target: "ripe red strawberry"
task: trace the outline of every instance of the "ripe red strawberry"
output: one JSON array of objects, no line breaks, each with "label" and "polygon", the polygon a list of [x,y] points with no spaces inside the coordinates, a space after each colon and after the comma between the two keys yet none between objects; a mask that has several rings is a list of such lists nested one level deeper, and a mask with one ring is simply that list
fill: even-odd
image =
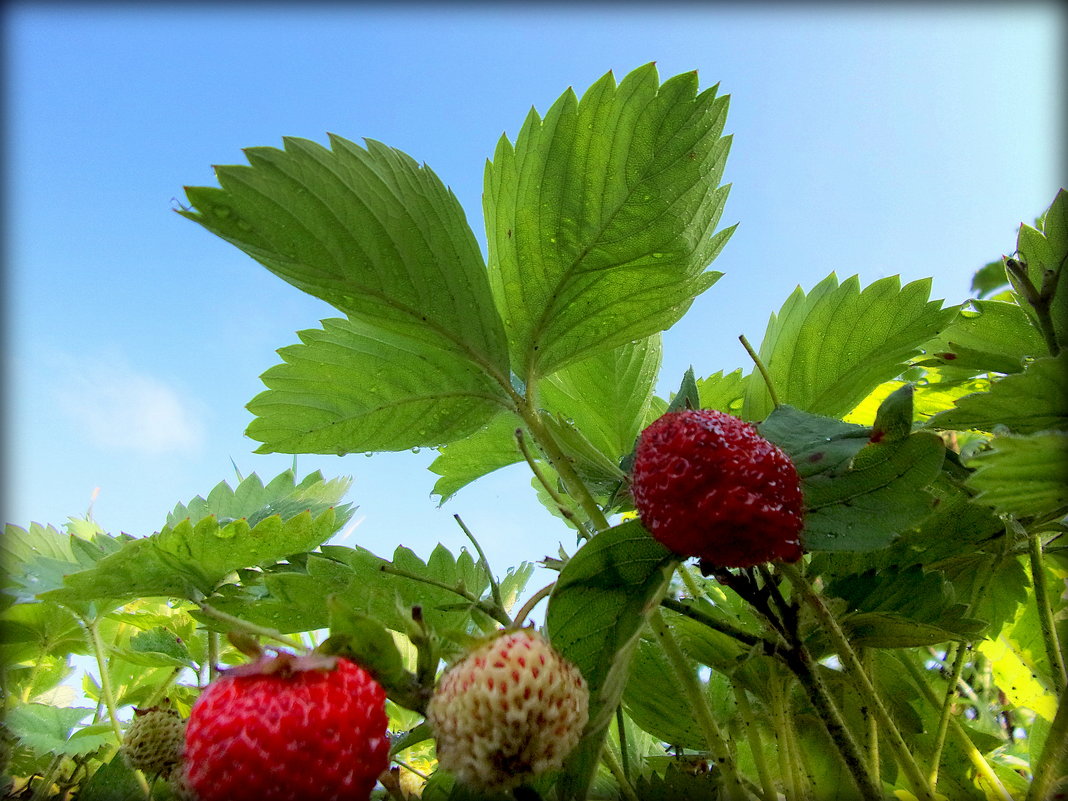
[{"label": "ripe red strawberry", "polygon": [[467,785],[484,790],[507,790],[549,770],[558,768],[577,743],[588,720],[589,691],[578,669],[561,657],[540,634],[530,629],[507,632],[477,648],[447,670],[441,679],[428,708],[428,718],[434,730],[439,764]]},{"label": "ripe red strawberry", "polygon": [[347,659],[314,654],[300,657],[282,653],[227,671],[204,690],[193,707],[187,726],[184,779],[201,801],[367,801],[380,773],[389,766],[385,692],[365,670]]},{"label": "ripe red strawberry", "polygon": [[686,410],[665,414],[642,431],[635,453],[631,489],[639,515],[645,527],[665,546],[684,557],[696,556],[717,567],[747,567],[773,560],[795,561],[803,555],[799,537],[803,522],[803,504],[798,473],[787,455],[760,435],[753,426],[729,414],[710,410]]}]

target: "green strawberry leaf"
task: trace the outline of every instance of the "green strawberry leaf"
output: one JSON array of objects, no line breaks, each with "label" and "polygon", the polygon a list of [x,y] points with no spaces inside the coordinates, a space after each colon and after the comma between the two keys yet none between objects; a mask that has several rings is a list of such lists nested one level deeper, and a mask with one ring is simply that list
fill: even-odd
[{"label": "green strawberry leaf", "polygon": [[971,291],[976,293],[979,298],[986,297],[1009,285],[1009,279],[1005,269],[1005,264],[1003,258],[993,262],[988,263],[974,273],[971,285]]},{"label": "green strawberry leaf", "polygon": [[352,317],[322,320],[322,328],[298,332],[302,343],[279,350],[284,362],[271,368],[261,376],[267,388],[247,405],[256,418],[248,427],[248,436],[263,443],[257,452],[334,453],[394,451],[439,445],[469,436],[511,404],[500,382],[487,374],[482,366],[458,351],[454,342],[444,338],[428,339],[423,323],[404,320],[392,323],[389,328]]},{"label": "green strawberry leaf", "polygon": [[[508,376],[504,332],[494,307],[479,246],[455,197],[432,171],[401,152],[369,139],[364,147],[331,134],[329,150],[307,139],[283,138],[284,150],[260,146],[244,150],[250,166],[221,166],[214,168],[220,187],[186,187],[193,210],[178,212],[238,247],[286,281],[350,314],[388,331],[401,322],[414,338],[442,350],[454,349],[463,358]],[[405,362],[413,372],[420,373],[418,357]]]},{"label": "green strawberry leaf", "polygon": [[739,416],[750,375],[743,375],[741,368],[724,375],[721,370],[697,382],[699,401],[699,408],[717,410]]},{"label": "green strawberry leaf", "polygon": [[784,450],[789,455],[802,479],[819,474],[841,472],[847,469],[850,461],[869,441],[871,429],[836,419],[808,413],[785,404],[776,408],[757,427],[761,435]]},{"label": "green strawberry leaf", "polygon": [[515,413],[506,412],[497,415],[483,428],[465,438],[454,441],[440,448],[440,454],[428,468],[441,477],[435,484],[432,493],[440,498],[440,504],[444,504],[461,489],[481,477],[501,468],[524,460],[515,438],[515,431],[523,427],[522,420]]},{"label": "green strawberry leaf", "polygon": [[[806,294],[798,287],[779,311],[771,316],[759,353],[781,402],[812,413],[840,417],[858,405],[876,386],[900,375],[911,358],[956,317],[957,307],[941,308],[941,301],[929,301],[931,279],[918,280],[901,287],[898,276],[880,279],[861,291],[856,275],[839,285],[834,272]],[[762,381],[748,381],[742,415],[745,420],[762,420],[774,410],[769,392]]]},{"label": "green strawberry leaf", "polygon": [[90,652],[88,638],[81,624],[71,611],[54,603],[38,602],[17,604],[5,610],[0,618],[0,654],[3,664],[8,665],[24,661],[31,662],[41,656],[64,656],[71,653],[85,654]]},{"label": "green strawberry leaf", "polygon": [[158,627],[150,630],[141,632],[131,637],[127,647],[114,649],[115,653],[127,662],[148,667],[158,667],[163,666],[196,668],[188,649],[175,634],[162,627]]},{"label": "green strawberry leaf", "polygon": [[100,766],[84,784],[79,791],[78,796],[79,801],[143,801],[145,795],[134,771],[126,765],[122,753],[116,752],[112,758]]},{"label": "green strawberry leaf", "polygon": [[956,603],[953,585],[939,572],[925,572],[918,564],[904,569],[890,568],[879,571],[871,570],[842,577],[829,583],[826,591],[829,595],[847,600],[849,613],[842,618],[842,623],[853,642],[863,646],[886,648],[910,647],[932,645],[950,640],[967,641],[975,638],[986,626],[983,622],[965,616],[966,606]]},{"label": "green strawberry leaf", "polygon": [[914,387],[910,384],[906,384],[893,392],[882,402],[878,408],[872,428],[871,442],[896,442],[905,438],[912,432],[913,414],[913,403]]},{"label": "green strawberry leaf", "polygon": [[40,754],[63,754],[71,757],[90,752],[114,738],[106,736],[87,737],[72,741],[71,734],[77,724],[93,712],[91,708],[61,707],[44,704],[31,703],[18,705],[5,711],[4,724],[23,745]]},{"label": "green strawberry leaf", "polygon": [[685,372],[678,391],[673,395],[664,412],[664,414],[688,409],[699,409],[701,402],[699,389],[691,366]]},{"label": "green strawberry leaf", "polygon": [[661,362],[661,342],[659,334],[604,351],[563,368],[540,384],[541,404],[560,417],[567,427],[575,429],[601,457],[611,463],[610,474],[619,473],[619,460],[631,452],[648,414]]},{"label": "green strawberry leaf", "polygon": [[818,474],[805,479],[802,484],[806,508],[803,542],[807,550],[866,551],[884,548],[905,531],[921,523],[932,510],[934,498],[925,490],[937,476],[942,466],[945,448],[940,438],[929,433],[917,433],[897,442],[871,443],[857,452],[849,469],[838,475]]},{"label": "green strawberry leaf", "polygon": [[583,798],[595,769],[604,734],[625,688],[631,658],[649,614],[667,587],[678,558],[653,539],[637,521],[629,521],[599,534],[580,548],[562,569],[546,611],[546,628],[553,646],[580,670],[590,689],[590,721],[583,740],[567,761],[562,797],[572,799]]},{"label": "green strawberry leaf", "polygon": [[627,714],[640,728],[660,740],[673,746],[702,751],[706,748],[706,741],[696,721],[671,665],[658,642],[642,639],[634,653],[622,701]]},{"label": "green strawberry leaf", "polygon": [[44,598],[53,598],[61,603],[101,600],[121,601],[145,597],[178,597],[197,600],[211,593],[221,581],[238,569],[272,564],[290,555],[310,550],[331,538],[338,529],[336,513],[330,507],[314,518],[309,510],[285,520],[276,515],[263,519],[253,528],[242,518],[222,525],[213,515],[194,523],[186,519],[150,537],[129,541],[117,552],[103,558],[92,568],[66,576],[64,587],[45,593]]},{"label": "green strawberry leaf", "polygon": [[1049,429],[1068,430],[1068,348],[1057,356],[1038,359],[1028,365],[1022,373],[1007,376],[993,384],[989,391],[967,395],[957,401],[954,408],[935,415],[926,422],[929,428],[965,430],[972,429],[991,431],[995,426],[1003,425],[1022,435]]},{"label": "green strawberry leaf", "polygon": [[728,101],[713,88],[697,94],[697,74],[687,73],[661,83],[651,63],[632,72],[618,86],[609,72],[578,99],[570,88],[541,118],[532,108],[513,146],[504,136],[486,169],[484,199],[491,285],[506,328],[515,371],[526,384],[594,354],[669,328],[721,274],[705,271],[734,229],[713,234],[729,190],[719,184],[731,140],[722,136]]},{"label": "green strawberry leaf", "polygon": [[961,311],[959,316],[935,338],[923,346],[929,357],[915,362],[922,366],[947,366],[981,373],[989,372],[1016,373],[1024,370],[1025,358],[1046,354],[1046,344],[1023,308],[1017,304],[999,301],[972,300]]},{"label": "green strawberry leaf", "polygon": [[1028,435],[1016,436],[1006,435],[993,438],[989,443],[991,449],[976,456],[967,464],[976,467],[976,472],[968,478],[967,484],[979,493],[976,500],[993,507],[997,512],[1022,517],[1029,517],[1050,514],[1068,509],[1068,431],[1049,431]]},{"label": "green strawberry leaf", "polygon": [[286,519],[308,509],[315,516],[333,506],[340,528],[351,516],[350,507],[340,503],[353,482],[349,476],[325,480],[319,470],[310,473],[298,483],[293,470],[286,470],[274,478],[265,486],[255,472],[241,481],[235,489],[224,481],[215,486],[206,498],[198,496],[186,504],[179,503],[167,517],[166,524],[173,527],[186,518],[198,520],[214,515],[221,521],[243,518],[253,527],[266,517],[277,514]]},{"label": "green strawberry leaf", "polygon": [[[1044,285],[1049,286],[1053,292],[1049,315],[1055,340],[1061,349],[1068,347],[1068,263],[1068,192],[1061,188],[1051,205],[1033,227],[1025,224],[1020,225],[1017,242],[1017,260],[1024,265],[1029,280],[1034,289],[1040,291]],[[1021,305],[1025,303],[1023,299],[1027,294],[1019,279],[1010,272],[1009,277]],[[1039,326],[1038,317],[1033,308],[1027,305],[1028,312]]]}]

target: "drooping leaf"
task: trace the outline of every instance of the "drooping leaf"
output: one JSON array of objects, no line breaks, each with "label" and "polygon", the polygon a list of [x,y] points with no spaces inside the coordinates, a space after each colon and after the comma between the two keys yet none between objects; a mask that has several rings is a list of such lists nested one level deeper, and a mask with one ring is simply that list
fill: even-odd
[{"label": "drooping leaf", "polygon": [[309,453],[335,453],[393,451],[442,445],[473,433],[510,405],[504,388],[477,363],[459,353],[453,341],[427,338],[424,324],[409,320],[396,321],[388,328],[353,317],[322,320],[322,328],[298,332],[302,342],[279,350],[284,362],[263,373],[262,379],[267,388],[247,405],[257,417],[248,427],[248,436],[263,443],[257,452]]},{"label": "drooping leaf", "polygon": [[936,337],[923,347],[929,356],[916,362],[921,365],[948,366],[980,372],[1016,373],[1022,371],[1027,357],[1047,355],[1046,344],[1024,309],[1013,302],[972,300],[967,308],[962,309],[959,316]]},{"label": "drooping leaf", "polygon": [[993,384],[988,392],[967,395],[956,402],[955,408],[935,415],[927,423],[928,427],[942,429],[975,429],[990,431],[996,426],[1003,425],[1022,435],[1048,429],[1068,430],[1068,348],[1057,356],[1039,359],[1029,364],[1022,373],[1007,376]]},{"label": "drooping leaf", "polygon": [[804,480],[802,486],[805,498],[806,511],[803,541],[807,550],[874,550],[885,547],[907,529],[920,523],[933,508],[933,498],[923,490],[937,477],[946,450],[939,437],[919,432],[897,442],[868,444],[858,452],[848,470],[840,475],[817,474]]},{"label": "drooping leaf", "polygon": [[438,496],[442,505],[461,489],[481,477],[523,459],[515,438],[515,431],[523,427],[522,420],[515,413],[503,412],[495,417],[483,428],[465,438],[454,441],[440,449],[440,454],[431,464],[429,469],[440,476],[431,493]]},{"label": "drooping leaf", "polygon": [[671,745],[700,751],[706,749],[706,741],[668,659],[657,642],[642,639],[632,658],[630,674],[621,699],[628,715],[642,730]]},{"label": "drooping leaf", "polygon": [[260,146],[244,150],[250,165],[215,167],[220,187],[186,187],[193,210],[178,212],[238,247],[285,280],[347,313],[386,328],[399,321],[424,331],[416,338],[443,350],[452,347],[468,358],[508,374],[504,333],[492,301],[480,249],[457,200],[432,171],[401,152],[369,139],[364,147],[331,134],[331,150],[303,138],[283,138],[284,150]]},{"label": "drooping leaf", "polygon": [[546,628],[553,646],[580,670],[590,688],[590,722],[583,740],[567,761],[562,793],[565,798],[583,798],[596,766],[604,732],[623,693],[631,657],[651,609],[665,591],[678,558],[652,538],[637,521],[629,521],[599,534],[580,548],[564,567],[551,596],[546,614]]},{"label": "drooping leaf", "polygon": [[990,442],[991,450],[977,456],[968,463],[978,469],[968,480],[968,485],[979,492],[977,500],[993,507],[999,512],[1022,517],[1037,516],[1068,508],[1068,431],[1050,431],[1028,435],[1016,436],[1006,435],[993,438]]},{"label": "drooping leaf", "polygon": [[[898,376],[921,347],[944,329],[957,314],[957,307],[942,308],[941,301],[929,301],[931,279],[917,280],[902,287],[897,275],[881,279],[861,290],[856,275],[839,285],[834,272],[806,294],[798,287],[778,312],[772,315],[759,351],[781,402],[812,413],[838,417],[851,410],[881,383]],[[748,420],[762,420],[772,411],[773,405],[764,381],[748,381],[742,416]]]},{"label": "drooping leaf", "polygon": [[696,73],[687,73],[661,83],[652,63],[632,72],[618,86],[610,72],[598,81],[579,100],[569,88],[542,118],[532,109],[513,145],[503,136],[486,170],[484,200],[491,285],[506,328],[515,371],[527,383],[595,353],[667,329],[679,319],[697,295],[709,288],[720,274],[705,271],[731,232],[713,233],[726,199],[727,187],[719,187],[730,139],[722,136],[728,99],[716,96],[715,86],[698,94]]},{"label": "drooping leaf", "polygon": [[54,603],[40,602],[17,604],[4,611],[0,619],[0,658],[5,665],[23,661],[33,661],[43,656],[64,656],[70,653],[89,654],[89,645],[86,633],[72,612]]},{"label": "drooping leaf", "polygon": [[842,624],[854,643],[864,646],[886,648],[910,647],[932,645],[950,640],[963,641],[976,637],[984,628],[983,622],[966,616],[967,607],[956,601],[953,586],[940,573],[924,571],[918,564],[904,569],[888,568],[881,571],[872,570],[843,577],[831,582],[826,589],[829,594],[847,600],[849,613],[842,618]]},{"label": "drooping leaf", "polygon": [[971,291],[976,293],[979,298],[986,297],[998,290],[1009,285],[1009,280],[1005,270],[1004,260],[999,260],[988,263],[974,273],[971,285]]}]

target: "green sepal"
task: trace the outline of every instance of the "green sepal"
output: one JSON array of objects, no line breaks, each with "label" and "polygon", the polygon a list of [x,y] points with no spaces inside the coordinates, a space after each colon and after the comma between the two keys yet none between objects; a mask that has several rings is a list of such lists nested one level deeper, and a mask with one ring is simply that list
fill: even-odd
[{"label": "green sepal", "polygon": [[347,657],[368,671],[385,690],[390,699],[401,706],[425,714],[431,688],[422,688],[414,674],[405,669],[404,662],[393,635],[381,622],[351,607],[334,596],[326,598],[330,635],[317,650],[324,653]]}]

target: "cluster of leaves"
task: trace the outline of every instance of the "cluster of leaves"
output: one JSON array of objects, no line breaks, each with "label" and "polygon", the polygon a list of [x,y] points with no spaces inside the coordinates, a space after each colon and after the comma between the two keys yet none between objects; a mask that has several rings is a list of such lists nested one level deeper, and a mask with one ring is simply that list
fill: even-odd
[{"label": "cluster of leaves", "polygon": [[[1035,226],[1022,225],[1015,254],[978,271],[975,299],[951,308],[930,299],[930,281],[826,279],[806,293],[799,287],[772,318],[754,356],[759,369],[684,376],[674,397],[659,399],[660,337],[720,275],[707,269],[732,232],[716,230],[728,190],[719,184],[731,140],[723,134],[728,101],[687,73],[661,83],[651,64],[617,82],[607,74],[579,99],[569,90],[542,117],[532,110],[513,144],[504,136],[485,169],[486,259],[455,198],[430,170],[386,145],[331,138],[331,149],[303,140],[245,151],[249,165],[216,167],[219,187],[189,187],[187,216],[343,314],[299,335],[265,374],[248,431],[265,452],[340,454],[437,447],[435,491],[443,502],[493,470],[525,460],[545,508],[573,531],[577,547],[543,563],[556,571],[543,625],[555,648],[580,668],[591,690],[590,726],[563,769],[521,789],[530,798],[825,798],[1041,798],[1064,773],[1066,601],[1068,366],[1068,195],[1062,191]],[[287,472],[265,486],[254,476],[175,509],[160,532],[144,538],[110,537],[88,521],[71,521],[67,530],[8,527],[4,596],[8,768],[14,790],[81,787],[79,798],[166,796],[115,758],[122,709],[167,697],[184,713],[218,664],[240,658],[220,633],[346,653],[370,667],[389,692],[397,773],[384,776],[382,794],[442,801],[480,801],[435,764],[432,733],[421,718],[437,674],[479,635],[526,619],[540,592],[513,613],[533,568],[524,562],[498,581],[479,549],[454,556],[439,545],[425,560],[403,547],[389,558],[329,543],[352,513],[341,501],[348,484]],[[687,565],[653,539],[634,516],[627,476],[635,438],[666,410],[688,407],[727,411],[753,423],[796,462],[805,496],[804,563],[731,571]],[[99,682],[86,673],[82,689],[98,708],[71,707],[62,683],[79,653],[94,656]],[[404,783],[414,767],[430,778],[419,788]]]}]

